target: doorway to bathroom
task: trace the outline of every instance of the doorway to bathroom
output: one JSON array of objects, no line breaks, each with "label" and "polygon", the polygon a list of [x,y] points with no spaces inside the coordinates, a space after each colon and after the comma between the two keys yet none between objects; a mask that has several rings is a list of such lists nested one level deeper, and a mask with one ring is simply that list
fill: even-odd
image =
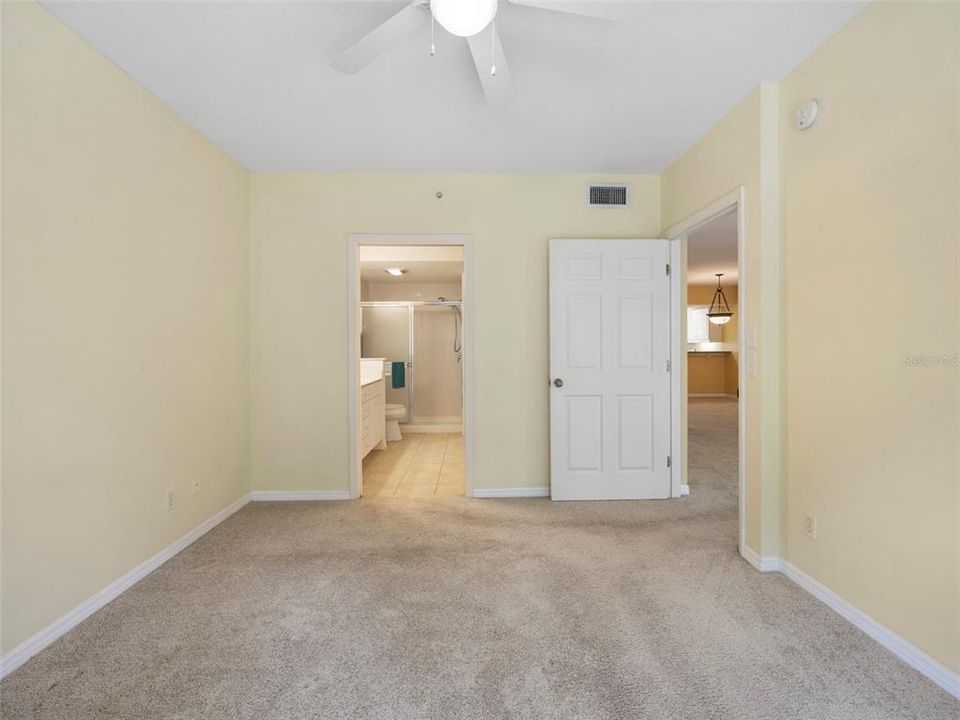
[{"label": "doorway to bathroom", "polygon": [[370,498],[428,498],[471,495],[471,420],[469,264],[469,236],[354,235],[350,239],[350,334],[352,338],[350,364],[351,496]]}]

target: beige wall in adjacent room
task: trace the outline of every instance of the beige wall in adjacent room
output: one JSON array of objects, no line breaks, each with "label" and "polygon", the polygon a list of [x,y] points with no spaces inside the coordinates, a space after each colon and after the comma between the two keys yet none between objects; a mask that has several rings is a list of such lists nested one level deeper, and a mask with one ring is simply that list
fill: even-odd
[{"label": "beige wall in adjacent room", "polygon": [[400,283],[378,282],[364,282],[361,291],[361,299],[365,301],[420,301],[435,300],[441,296],[451,300],[462,300],[462,287],[460,282],[430,283]]},{"label": "beige wall in adjacent room", "polygon": [[688,382],[688,392],[690,396],[701,395],[722,395],[725,391],[725,353],[713,352],[689,352],[687,356]]},{"label": "beige wall in adjacent room", "polygon": [[414,308],[414,346],[415,352],[413,372],[414,397],[412,422],[423,422],[432,419],[443,419],[448,422],[460,422],[462,411],[461,369],[454,343],[456,334],[455,315],[451,307],[440,306],[423,306]]},{"label": "beige wall in adjacent room", "polygon": [[[787,302],[787,473],[786,558],[832,590],[955,671],[960,671],[960,383],[956,358],[960,350],[960,116],[960,6],[954,3],[874,3],[792,73],[781,86],[783,205]],[[820,99],[822,114],[814,128],[796,133],[789,124],[795,104],[810,96]],[[817,540],[805,536],[801,525],[804,511],[817,516]]]},{"label": "beige wall in adjacent room", "polygon": [[[736,397],[739,383],[739,334],[738,286],[724,286],[724,294],[733,313],[731,319],[720,327],[722,345],[715,348],[724,354],[717,356],[700,355],[692,352],[687,352],[687,361],[688,393],[724,394]],[[714,296],[716,286],[695,285],[688,285],[686,289],[687,305],[710,305]],[[712,342],[706,348],[715,347]]]},{"label": "beige wall in adjacent room", "polygon": [[[2,647],[4,654],[249,491],[248,346],[248,174],[160,102],[35,3],[2,4],[3,268]],[[175,490],[175,508],[165,510],[166,488]],[[194,478],[201,482],[199,495],[191,494]]]},{"label": "beige wall in adjacent room", "polygon": [[[465,175],[265,174],[252,177],[251,227],[256,273],[254,292],[254,488],[282,490],[347,490],[347,467],[347,244],[350,233],[460,233],[472,235],[474,295],[476,407],[476,486],[483,488],[548,486],[548,423],[547,244],[550,237],[657,237],[660,229],[659,177],[517,176]],[[588,181],[623,180],[631,185],[631,205],[626,209],[587,208],[584,197]]]},{"label": "beige wall in adjacent room", "polygon": [[[414,365],[406,382],[414,388],[413,416],[408,417],[407,422],[414,423],[435,418],[444,418],[449,422],[460,422],[462,415],[462,382],[458,353],[454,352],[454,337],[462,348],[462,329],[451,308],[443,306],[419,306],[414,308]],[[462,300],[462,286],[460,282],[388,282],[369,282],[365,292],[361,286],[361,299],[373,301],[432,301],[442,297],[451,300]],[[398,391],[388,388],[388,401],[406,403],[405,391]]]}]

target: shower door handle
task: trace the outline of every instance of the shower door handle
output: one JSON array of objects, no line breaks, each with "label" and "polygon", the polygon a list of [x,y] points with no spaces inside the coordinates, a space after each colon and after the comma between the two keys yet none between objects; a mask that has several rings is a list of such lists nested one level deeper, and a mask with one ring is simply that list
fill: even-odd
[{"label": "shower door handle", "polygon": [[559,388],[563,387],[564,383],[562,379],[558,378],[557,378],[553,381],[553,385],[558,388]]}]

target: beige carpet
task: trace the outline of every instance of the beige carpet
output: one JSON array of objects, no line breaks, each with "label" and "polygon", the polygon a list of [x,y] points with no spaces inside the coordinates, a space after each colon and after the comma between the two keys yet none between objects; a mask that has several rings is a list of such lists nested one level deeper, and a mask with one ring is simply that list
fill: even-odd
[{"label": "beige carpet", "polygon": [[555,718],[665,719],[957,720],[960,705],[780,575],[760,575],[737,556],[735,545],[735,404],[703,400],[691,407],[691,496],[680,500],[637,503],[552,503],[546,500],[374,499],[350,503],[255,504],[247,507],[5,680],[1,687],[4,718],[166,718],[215,720],[221,718]]}]

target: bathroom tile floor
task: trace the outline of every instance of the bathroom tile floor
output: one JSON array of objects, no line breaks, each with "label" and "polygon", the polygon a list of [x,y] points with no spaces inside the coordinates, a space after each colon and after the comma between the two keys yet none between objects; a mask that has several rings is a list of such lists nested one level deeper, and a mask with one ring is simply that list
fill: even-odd
[{"label": "bathroom tile floor", "polygon": [[464,437],[458,433],[426,433],[422,434],[406,433],[401,440],[388,443],[388,448],[384,451],[372,450],[362,462],[363,483],[362,496],[367,497],[400,497],[409,498],[464,495]]}]

